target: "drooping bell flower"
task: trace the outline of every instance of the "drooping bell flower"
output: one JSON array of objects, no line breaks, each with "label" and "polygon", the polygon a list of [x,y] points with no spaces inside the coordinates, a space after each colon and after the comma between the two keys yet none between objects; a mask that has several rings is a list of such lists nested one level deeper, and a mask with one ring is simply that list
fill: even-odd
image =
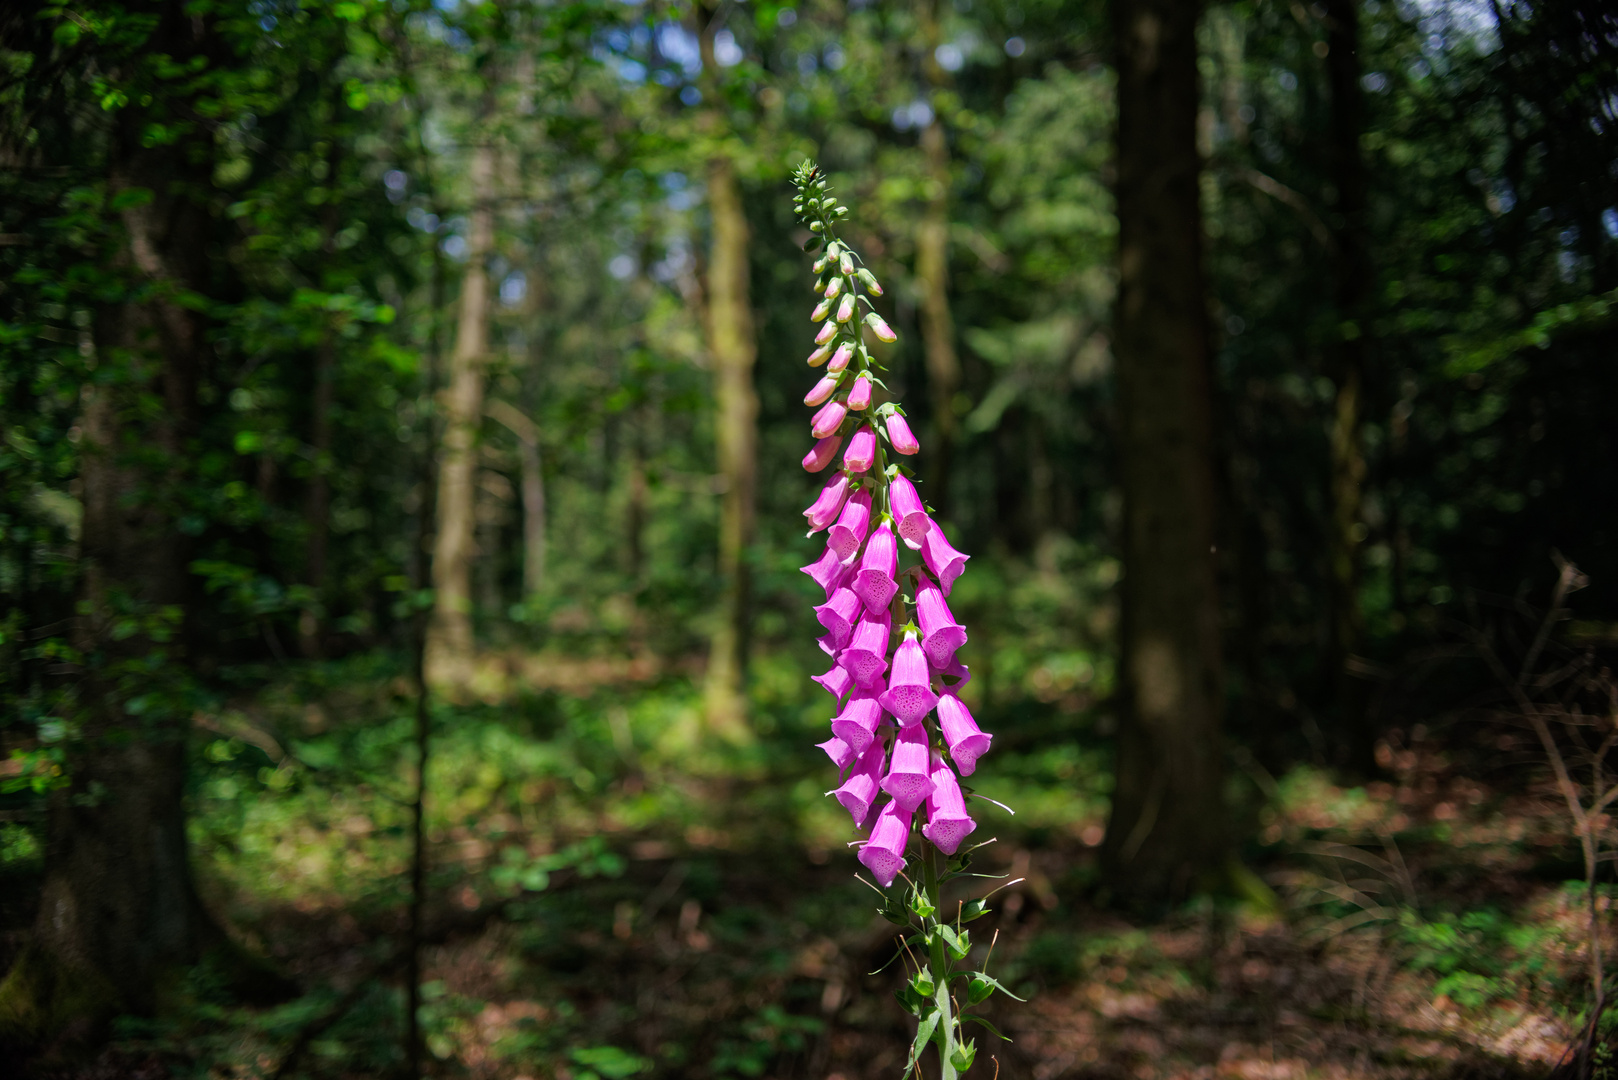
[{"label": "drooping bell flower", "polygon": [[812,367],[817,367],[826,362],[828,358],[832,355],[832,347],[829,343],[818,347],[808,356],[807,361],[808,365]]},{"label": "drooping bell flower", "polygon": [[890,501],[892,516],[898,526],[898,534],[912,550],[920,550],[931,522],[924,505],[912,482],[899,472],[894,477],[890,486]]},{"label": "drooping bell flower", "polygon": [[865,604],[867,611],[874,613],[885,611],[898,588],[895,578],[897,571],[897,544],[889,523],[885,520],[869,536],[852,587]]},{"label": "drooping bell flower", "polygon": [[846,369],[853,356],[853,345],[846,341],[839,345],[831,357],[827,370],[832,373],[839,373]]},{"label": "drooping bell flower", "polygon": [[843,297],[836,314],[836,321],[840,323],[846,323],[852,319],[855,311],[855,295],[851,293]]},{"label": "drooping bell flower", "polygon": [[803,402],[806,406],[819,406],[826,402],[836,390],[839,380],[834,376],[828,375],[821,378],[804,397]]},{"label": "drooping bell flower", "polygon": [[853,411],[862,411],[870,407],[872,393],[872,379],[866,374],[860,374],[855,380],[848,396],[848,408]]},{"label": "drooping bell flower", "polygon": [[864,691],[856,690],[837,717],[831,723],[831,732],[858,753],[863,753],[874,739],[883,714],[874,694]]},{"label": "drooping bell flower", "polygon": [[963,777],[974,773],[976,760],[989,749],[993,736],[981,731],[966,706],[953,693],[946,693],[939,698],[937,706],[940,725],[951,756]]},{"label": "drooping bell flower", "polygon": [[833,592],[826,602],[814,609],[817,618],[826,629],[828,638],[833,645],[832,656],[846,648],[862,609],[861,601],[849,588],[843,587]]},{"label": "drooping bell flower", "polygon": [[939,587],[924,574],[920,574],[916,594],[916,608],[922,636],[922,648],[933,668],[944,669],[950,666],[956,651],[967,639],[965,628],[956,621]]},{"label": "drooping bell flower", "polygon": [[909,839],[913,810],[900,807],[896,801],[889,801],[883,807],[871,829],[870,837],[860,848],[858,858],[871,872],[881,887],[888,888],[905,865],[904,853]]},{"label": "drooping bell flower", "polygon": [[929,522],[928,531],[921,548],[924,561],[928,569],[936,578],[945,596],[949,595],[954,581],[961,573],[969,557],[951,546],[942,529],[936,522]]},{"label": "drooping bell flower", "polygon": [[822,299],[814,308],[811,313],[811,322],[819,322],[827,317],[831,305],[831,301],[827,299]]},{"label": "drooping bell flower", "polygon": [[847,413],[847,407],[842,401],[832,400],[825,403],[813,417],[811,423],[811,434],[817,439],[824,438],[836,433]]},{"label": "drooping bell flower", "polygon": [[905,639],[895,652],[887,690],[880,700],[881,705],[900,722],[902,729],[907,730],[915,725],[932,710],[939,698],[931,687],[931,676],[926,657],[914,631],[906,633]]},{"label": "drooping bell flower", "polygon": [[875,336],[882,342],[891,343],[897,340],[896,334],[881,316],[874,312],[869,312],[865,317],[864,322],[866,326],[870,328]]},{"label": "drooping bell flower", "polygon": [[886,428],[890,441],[898,453],[906,455],[913,455],[919,452],[919,443],[911,430],[905,417],[895,412],[889,414],[886,420]]},{"label": "drooping bell flower", "polygon": [[875,613],[867,611],[853,628],[847,646],[837,660],[860,688],[872,689],[888,669],[887,651],[891,630],[891,615],[886,608]]},{"label": "drooping bell flower", "polygon": [[868,532],[872,498],[870,491],[862,487],[844,505],[837,521],[828,532],[828,546],[843,559],[848,559],[856,552]]},{"label": "drooping bell flower", "polygon": [[884,748],[879,741],[874,740],[867,743],[864,749],[853,762],[854,767],[846,779],[832,794],[850,813],[854,823],[858,825],[865,820],[872,805],[878,796],[879,782],[884,756]]},{"label": "drooping bell flower", "polygon": [[834,737],[824,742],[815,745],[826,752],[838,769],[840,773],[856,760],[855,751],[840,738]]},{"label": "drooping bell flower", "polygon": [[894,740],[887,773],[882,779],[881,786],[906,812],[912,811],[926,799],[933,789],[931,773],[929,741],[924,725],[914,724],[907,727],[902,727]]},{"label": "drooping bell flower", "polygon": [[834,664],[832,668],[824,674],[810,677],[840,703],[854,685],[852,677],[848,673],[841,665]]},{"label": "drooping bell flower", "polygon": [[816,561],[799,569],[822,587],[828,599],[843,582],[853,568],[851,563],[838,555],[836,551],[829,546]]},{"label": "drooping bell flower", "polygon": [[808,454],[804,458],[802,463],[805,470],[812,473],[819,472],[826,468],[833,458],[842,442],[842,435],[831,435],[818,441]]},{"label": "drooping bell flower", "polygon": [[[863,426],[853,435],[843,459],[844,468],[851,473],[863,473],[870,469],[875,460],[876,448],[876,434],[869,426]],[[850,399],[851,403],[853,399],[852,393]]]},{"label": "drooping bell flower", "polygon": [[921,828],[922,835],[946,855],[954,855],[965,837],[975,830],[975,823],[966,810],[963,795],[953,772],[940,756],[934,754],[931,776],[933,788],[927,799],[928,823]]},{"label": "drooping bell flower", "polygon": [[816,344],[824,344],[830,341],[837,332],[837,324],[833,321],[828,320],[824,323],[814,339]]},{"label": "drooping bell flower", "polygon": [[837,518],[849,489],[849,478],[845,475],[839,472],[824,487],[814,503],[803,512],[810,526],[809,535],[827,527]]}]

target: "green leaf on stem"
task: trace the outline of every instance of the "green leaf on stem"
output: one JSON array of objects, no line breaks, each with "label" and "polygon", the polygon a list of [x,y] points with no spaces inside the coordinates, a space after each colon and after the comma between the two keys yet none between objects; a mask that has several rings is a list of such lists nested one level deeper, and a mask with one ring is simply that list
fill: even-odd
[{"label": "green leaf on stem", "polygon": [[991,1023],[987,1020],[979,1016],[973,1015],[966,1015],[961,1017],[962,1020],[972,1022],[979,1024],[987,1029],[993,1034],[1004,1041],[1009,1042],[1014,1041],[1002,1033]]}]

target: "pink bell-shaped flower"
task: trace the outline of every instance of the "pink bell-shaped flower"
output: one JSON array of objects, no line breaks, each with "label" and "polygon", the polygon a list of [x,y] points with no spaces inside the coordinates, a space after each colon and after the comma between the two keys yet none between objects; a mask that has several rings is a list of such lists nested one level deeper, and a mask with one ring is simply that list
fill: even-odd
[{"label": "pink bell-shaped flower", "polygon": [[831,723],[831,732],[858,753],[863,753],[875,737],[883,714],[874,694],[858,689],[850,698],[839,715]]},{"label": "pink bell-shaped flower", "polygon": [[803,458],[802,464],[805,470],[812,473],[819,472],[826,468],[833,458],[842,442],[842,437],[838,435],[832,435],[818,440],[808,454]]},{"label": "pink bell-shaped flower", "polygon": [[953,693],[946,693],[939,698],[937,706],[940,725],[951,756],[963,777],[974,773],[976,760],[989,749],[993,736],[981,731],[965,705]]},{"label": "pink bell-shaped flower", "polygon": [[816,439],[828,437],[836,432],[847,413],[847,407],[842,401],[833,400],[825,403],[813,417],[811,423],[811,433]]},{"label": "pink bell-shaped flower", "polygon": [[916,594],[916,608],[922,636],[922,648],[932,668],[943,669],[950,667],[956,651],[967,639],[966,630],[954,619],[940,588],[924,574],[920,574]]},{"label": "pink bell-shaped flower", "polygon": [[834,375],[826,375],[819,380],[804,397],[803,404],[811,407],[821,405],[827,401],[836,389],[839,380]]},{"label": "pink bell-shaped flower", "polygon": [[870,535],[852,586],[870,612],[881,612],[887,608],[898,588],[895,578],[897,571],[897,544],[889,523],[885,520]]},{"label": "pink bell-shaped flower", "polygon": [[954,855],[965,837],[975,830],[975,822],[966,811],[964,797],[953,772],[941,758],[934,754],[931,778],[934,786],[927,800],[928,823],[922,827],[921,833],[946,855]]},{"label": "pink bell-shaped flower", "polygon": [[860,862],[868,868],[882,888],[888,888],[905,865],[904,853],[909,840],[913,810],[903,808],[894,800],[884,805],[871,830],[870,838],[861,846],[858,856]]},{"label": "pink bell-shaped flower", "polygon": [[856,377],[848,396],[848,408],[852,411],[862,411],[870,407],[873,383],[869,375],[862,373]]},{"label": "pink bell-shaped flower", "polygon": [[874,312],[870,312],[865,317],[864,321],[866,326],[870,328],[875,336],[882,342],[891,343],[897,340],[896,334],[881,316]]},{"label": "pink bell-shaped flower", "polygon": [[925,564],[936,579],[945,596],[949,595],[954,581],[961,573],[969,557],[951,546],[942,529],[936,522],[930,522],[921,550]]},{"label": "pink bell-shaped flower", "polygon": [[856,552],[868,532],[872,500],[870,491],[862,487],[845,503],[838,519],[828,533],[828,546],[839,554],[840,558],[848,559]]},{"label": "pink bell-shaped flower", "polygon": [[895,412],[888,415],[885,424],[890,441],[898,453],[905,455],[914,455],[920,451],[919,443],[908,424],[906,418]]},{"label": "pink bell-shaped flower", "polygon": [[841,773],[856,759],[855,751],[841,739],[836,737],[815,745],[826,752]]},{"label": "pink bell-shaped flower", "polygon": [[933,789],[928,738],[924,725],[917,724],[901,728],[894,740],[887,773],[880,785],[907,812],[912,811],[926,799]]},{"label": "pink bell-shaped flower", "polygon": [[885,608],[876,613],[866,612],[853,629],[847,646],[837,660],[850,674],[857,685],[863,688],[871,688],[879,681],[888,668],[887,651],[891,630],[891,615]]},{"label": "pink bell-shaped flower", "polygon": [[884,748],[879,740],[869,741],[854,761],[854,767],[845,781],[832,794],[850,813],[854,823],[859,826],[866,818],[870,808],[878,796],[879,784],[878,779],[881,773],[884,757]]},{"label": "pink bell-shaped flower", "polygon": [[833,646],[832,656],[846,648],[862,609],[861,601],[849,588],[843,587],[836,590],[825,603],[813,608],[817,618],[827,631],[827,636]]},{"label": "pink bell-shaped flower", "polygon": [[851,473],[863,473],[869,470],[874,462],[877,448],[875,432],[868,426],[863,426],[853,435],[843,459],[844,468]]},{"label": "pink bell-shaped flower", "polygon": [[836,351],[831,355],[828,372],[836,374],[846,369],[853,356],[853,345],[845,341],[838,345]]},{"label": "pink bell-shaped flower", "polygon": [[840,702],[854,685],[852,678],[841,665],[834,665],[829,671],[821,675],[811,677],[813,680]]},{"label": "pink bell-shaped flower", "polygon": [[912,482],[901,473],[894,476],[890,486],[890,500],[892,516],[898,526],[898,534],[911,550],[920,550],[931,522],[924,505]]},{"label": "pink bell-shaped flower", "polygon": [[813,504],[803,512],[809,524],[809,535],[824,529],[837,519],[849,489],[849,478],[845,475],[839,472],[825,486]]},{"label": "pink bell-shaped flower", "polygon": [[835,550],[828,546],[816,561],[799,569],[822,587],[828,599],[851,573],[853,567],[851,562],[839,556]]},{"label": "pink bell-shaped flower", "polygon": [[881,706],[896,717],[904,730],[917,725],[937,703],[938,697],[931,687],[931,675],[923,649],[913,631],[906,633],[905,639],[895,652],[887,691],[880,699]]}]

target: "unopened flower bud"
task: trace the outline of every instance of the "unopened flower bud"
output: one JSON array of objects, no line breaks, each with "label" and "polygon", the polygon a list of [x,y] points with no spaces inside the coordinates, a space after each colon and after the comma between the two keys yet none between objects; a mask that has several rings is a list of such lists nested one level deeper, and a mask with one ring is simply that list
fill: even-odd
[{"label": "unopened flower bud", "polygon": [[836,432],[847,413],[846,405],[835,399],[824,404],[811,420],[811,434],[817,438],[824,438]]},{"label": "unopened flower bud", "polygon": [[[892,516],[897,523],[899,535],[912,550],[920,550],[931,522],[920,497],[911,481],[901,473],[893,478],[890,488],[890,501]],[[850,393],[850,408],[854,407]]]},{"label": "unopened flower bud", "polygon": [[836,520],[848,491],[849,483],[847,476],[840,473],[827,483],[813,504],[803,512],[810,525],[810,535],[823,529]]},{"label": "unopened flower bud", "polygon": [[812,473],[819,472],[826,468],[833,458],[842,442],[842,437],[837,434],[818,440],[813,448],[803,459],[802,463],[805,470]]},{"label": "unopened flower bud", "polygon": [[824,344],[829,341],[835,336],[837,329],[837,324],[831,320],[824,323],[814,339],[816,344]]},{"label": "unopened flower bud", "polygon": [[864,603],[868,612],[875,613],[885,612],[898,587],[895,577],[897,570],[897,544],[889,524],[885,520],[870,536],[851,587]]},{"label": "unopened flower bud", "polygon": [[855,295],[851,293],[844,296],[839,304],[836,315],[836,321],[840,323],[846,323],[852,319],[855,311]]},{"label": "unopened flower bud", "polygon": [[858,278],[872,295],[880,297],[883,293],[883,290],[875,277],[867,269],[861,268],[857,273]]},{"label": "unopened flower bud", "polygon": [[835,299],[842,291],[844,279],[839,275],[834,275],[829,278],[824,290],[824,295],[827,300]]},{"label": "unopened flower bud", "polygon": [[888,343],[896,342],[897,338],[895,333],[882,317],[875,312],[869,312],[865,317],[865,325],[870,328],[878,340]]},{"label": "unopened flower bud", "polygon": [[928,823],[922,827],[922,835],[947,855],[954,855],[965,837],[975,830],[975,823],[966,810],[963,794],[953,772],[940,756],[934,755],[931,777],[934,786],[927,800]]},{"label": "unopened flower bud", "polygon": [[839,373],[846,369],[853,355],[854,349],[852,344],[846,341],[838,346],[835,353],[831,357],[827,370],[832,373]]},{"label": "unopened flower bud", "polygon": [[931,675],[925,654],[914,632],[907,632],[904,641],[895,652],[887,691],[880,699],[883,708],[896,717],[905,728],[916,724],[932,710],[938,699],[931,686]]},{"label": "unopened flower bud", "polygon": [[838,379],[832,375],[827,375],[820,379],[804,397],[803,402],[805,406],[819,406],[826,402],[835,390],[838,384]]},{"label": "unopened flower bud", "polygon": [[829,343],[819,347],[810,354],[807,360],[808,365],[812,367],[817,367],[826,362],[828,358],[832,355],[832,347]]},{"label": "unopened flower bud", "polygon": [[887,417],[885,426],[891,443],[898,454],[913,455],[919,452],[919,443],[910,428],[906,419],[895,411]]},{"label": "unopened flower bud", "polygon": [[855,271],[852,253],[845,248],[840,250],[839,257],[839,268],[842,274],[847,275],[852,275]]},{"label": "unopened flower bud", "polygon": [[818,322],[825,319],[830,309],[831,301],[828,299],[822,299],[814,308],[811,313],[811,322]]},{"label": "unopened flower bud", "polygon": [[910,834],[913,810],[905,810],[895,801],[889,801],[883,808],[872,827],[870,839],[860,847],[858,858],[871,872],[876,881],[884,888],[888,888],[905,865],[904,854]]},{"label": "unopened flower bud", "polygon": [[854,435],[843,458],[843,467],[852,473],[863,473],[870,469],[874,462],[877,447],[875,432],[868,426],[862,426]]},{"label": "unopened flower bud", "polygon": [[914,724],[901,728],[894,741],[887,774],[882,779],[881,786],[905,811],[912,811],[925,800],[932,790],[931,767],[929,741],[924,725]]},{"label": "unopened flower bud", "polygon": [[855,553],[864,540],[868,530],[872,501],[871,492],[862,487],[845,504],[836,523],[832,526],[828,534],[828,547],[838,554],[840,558],[847,559]]},{"label": "unopened flower bud", "polygon": [[862,411],[869,408],[871,401],[873,384],[869,375],[862,373],[855,380],[848,396],[848,408],[853,411]]},{"label": "unopened flower bud", "polygon": [[825,255],[815,261],[812,265],[812,272],[817,275],[822,273],[830,261],[830,255]]}]

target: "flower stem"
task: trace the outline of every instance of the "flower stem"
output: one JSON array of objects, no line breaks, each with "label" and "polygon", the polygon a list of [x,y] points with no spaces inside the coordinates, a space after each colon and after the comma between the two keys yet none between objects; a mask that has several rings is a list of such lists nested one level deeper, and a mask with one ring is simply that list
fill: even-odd
[{"label": "flower stem", "polygon": [[957,1080],[957,1072],[951,1060],[955,1049],[954,1026],[949,988],[950,978],[949,961],[943,936],[937,932],[944,918],[937,862],[937,850],[931,842],[922,839],[924,862],[924,888],[934,913],[925,919],[930,941],[930,956],[935,982],[935,1001],[939,1015],[937,1037],[942,1080]]}]

